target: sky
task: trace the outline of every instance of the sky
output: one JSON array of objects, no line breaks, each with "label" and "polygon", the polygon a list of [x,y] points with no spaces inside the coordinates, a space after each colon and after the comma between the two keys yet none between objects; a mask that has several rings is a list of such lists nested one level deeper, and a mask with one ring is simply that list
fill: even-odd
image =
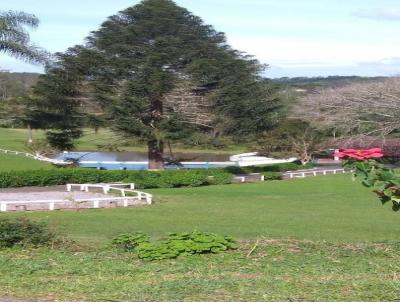
[{"label": "sky", "polygon": [[[400,0],[176,0],[177,4],[186,8],[209,24],[213,25],[217,30],[225,32],[231,46],[252,55],[269,66],[264,75],[271,78],[282,77],[345,75],[376,76],[400,75]],[[96,30],[106,18],[129,6],[137,4],[137,0],[1,0],[1,10],[12,10],[23,11],[35,14],[41,21],[39,28],[31,32],[32,41],[51,52],[65,51],[68,47],[83,43],[85,38],[92,30]],[[43,72],[42,66],[27,64],[0,54],[0,68],[17,72]]]}]

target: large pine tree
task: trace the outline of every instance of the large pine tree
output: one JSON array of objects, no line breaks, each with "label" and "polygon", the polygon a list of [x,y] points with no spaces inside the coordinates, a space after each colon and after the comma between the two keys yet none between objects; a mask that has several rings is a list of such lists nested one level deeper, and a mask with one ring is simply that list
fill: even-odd
[{"label": "large pine tree", "polygon": [[[166,106],[165,97],[172,92],[181,81],[189,81],[206,92],[214,116],[213,125],[222,133],[238,137],[256,133],[270,128],[276,122],[279,103],[273,88],[261,78],[260,74],[264,67],[257,61],[233,49],[228,45],[224,34],[215,30],[184,8],[177,6],[172,0],[144,0],[139,4],[128,8],[111,17],[87,38],[86,45],[72,48],[65,54],[58,55],[61,62],[55,68],[67,73],[78,73],[79,76],[68,75],[64,78],[80,79],[78,86],[84,83],[86,96],[101,103],[109,118],[110,125],[120,133],[126,136],[136,136],[148,145],[149,169],[162,169],[164,165],[164,143],[178,132],[185,129],[196,129],[196,125],[191,125],[182,115],[174,111],[172,106]],[[50,68],[48,78],[43,80],[51,81],[51,73],[55,72]]]}]

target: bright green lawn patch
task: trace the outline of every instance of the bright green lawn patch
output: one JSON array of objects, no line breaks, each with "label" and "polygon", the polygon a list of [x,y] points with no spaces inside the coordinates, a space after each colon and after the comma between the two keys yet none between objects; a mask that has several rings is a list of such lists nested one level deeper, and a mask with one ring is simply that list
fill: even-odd
[{"label": "bright green lawn patch", "polygon": [[39,249],[26,251],[10,250],[0,251],[0,292],[5,295],[33,298],[53,297],[65,301],[237,301],[395,301],[400,295],[399,273],[400,269],[400,244],[362,244],[352,245],[290,241],[272,242],[265,241],[260,243],[250,257],[246,256],[255,243],[242,244],[238,251],[224,254],[195,256],[173,260],[150,262],[141,262],[132,254],[107,251],[93,252],[84,251],[76,252]]},{"label": "bright green lawn patch", "polygon": [[21,156],[12,155],[0,154],[0,171],[24,171],[31,170],[46,169],[50,169],[54,168],[51,164],[39,161]]},{"label": "bright green lawn patch", "polygon": [[[283,181],[274,181],[254,184],[214,186],[195,188],[145,190],[154,194],[156,204],[137,208],[102,209],[74,212],[64,211],[21,214],[27,216],[54,224],[68,236],[83,243],[106,243],[115,235],[126,232],[142,231],[152,236],[161,236],[167,232],[181,232],[195,230],[231,235],[240,239],[254,239],[262,236],[268,238],[311,240],[317,241],[324,240],[332,242],[373,242],[398,241],[400,232],[399,215],[386,206],[382,207],[370,190],[352,181],[350,175],[338,175]],[[6,216],[16,216],[20,214],[2,214]]]}]

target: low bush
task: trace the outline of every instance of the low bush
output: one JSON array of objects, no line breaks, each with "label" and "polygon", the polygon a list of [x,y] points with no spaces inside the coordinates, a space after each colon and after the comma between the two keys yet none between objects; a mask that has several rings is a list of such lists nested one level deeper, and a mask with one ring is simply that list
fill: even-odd
[{"label": "low bush", "polygon": [[112,244],[118,247],[122,247],[124,251],[135,252],[139,258],[147,260],[158,260],[176,258],[179,256],[186,256],[198,254],[214,253],[218,253],[238,248],[235,242],[231,237],[211,233],[207,233],[194,231],[190,233],[170,233],[167,238],[157,243],[150,242],[150,237],[142,233],[126,234],[119,235],[113,239]]},{"label": "low bush", "polygon": [[247,166],[245,167],[233,166],[225,168],[226,171],[233,174],[245,174],[254,173],[275,172],[280,172],[293,171],[297,170],[302,169],[312,168],[315,165],[311,164],[302,165],[295,163],[280,163],[282,164],[278,164],[259,166]]},{"label": "low bush", "polygon": [[109,171],[90,169],[54,169],[52,170],[16,171],[8,172],[0,172],[0,188],[31,186],[40,186],[63,185],[69,183],[91,183],[114,182],[119,182],[123,181],[135,183],[137,188],[143,189],[150,188],[161,188],[184,187],[190,186],[194,187],[199,186],[215,184],[227,184],[232,182],[232,174],[222,169],[190,169],[157,171]]},{"label": "low bush", "polygon": [[265,180],[282,180],[283,178],[283,174],[280,172],[262,172],[261,174],[264,176]]},{"label": "low bush", "polygon": [[13,220],[4,219],[0,220],[0,248],[8,248],[16,246],[37,246],[49,244],[55,238],[54,233],[51,232],[45,224],[41,223],[33,222],[25,218]]}]

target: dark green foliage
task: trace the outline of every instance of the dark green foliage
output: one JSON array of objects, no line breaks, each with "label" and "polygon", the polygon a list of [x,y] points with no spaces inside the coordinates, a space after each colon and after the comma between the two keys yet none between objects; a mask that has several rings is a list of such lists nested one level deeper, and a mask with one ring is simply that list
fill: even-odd
[{"label": "dark green foliage", "polygon": [[45,224],[41,223],[33,222],[25,218],[14,220],[0,219],[0,248],[8,248],[16,246],[28,246],[26,245],[35,246],[46,245],[54,239],[54,234],[50,232],[48,228]]},{"label": "dark green foliage", "polygon": [[283,178],[283,174],[280,172],[262,172],[262,176],[263,174],[265,178],[265,180],[282,180]]},{"label": "dark green foliage", "polygon": [[136,187],[141,189],[150,188],[161,188],[184,187],[190,186],[194,187],[199,186],[215,184],[226,184],[231,183],[232,178],[232,174],[221,169],[202,169],[180,170],[169,170],[156,172],[154,171],[104,171],[92,169],[62,169],[24,171],[0,172],[0,188],[31,186],[42,186],[61,185],[69,183],[93,183],[116,182],[122,181],[135,183]]},{"label": "dark green foliage", "polygon": [[158,260],[176,258],[179,256],[187,256],[197,254],[218,253],[238,248],[232,237],[219,235],[217,234],[194,231],[190,233],[170,233],[167,238],[157,243],[150,242],[150,237],[141,233],[130,234],[123,234],[113,239],[112,244],[122,248],[126,251],[136,252],[139,258],[149,260]]},{"label": "dark green foliage", "polygon": [[302,169],[312,168],[314,166],[312,164],[300,165],[296,163],[284,163],[280,164],[277,164],[261,166],[247,166],[245,167],[233,166],[225,168],[225,170],[231,173],[236,174],[247,174],[254,173],[275,172],[280,172],[293,171],[297,170]]}]

